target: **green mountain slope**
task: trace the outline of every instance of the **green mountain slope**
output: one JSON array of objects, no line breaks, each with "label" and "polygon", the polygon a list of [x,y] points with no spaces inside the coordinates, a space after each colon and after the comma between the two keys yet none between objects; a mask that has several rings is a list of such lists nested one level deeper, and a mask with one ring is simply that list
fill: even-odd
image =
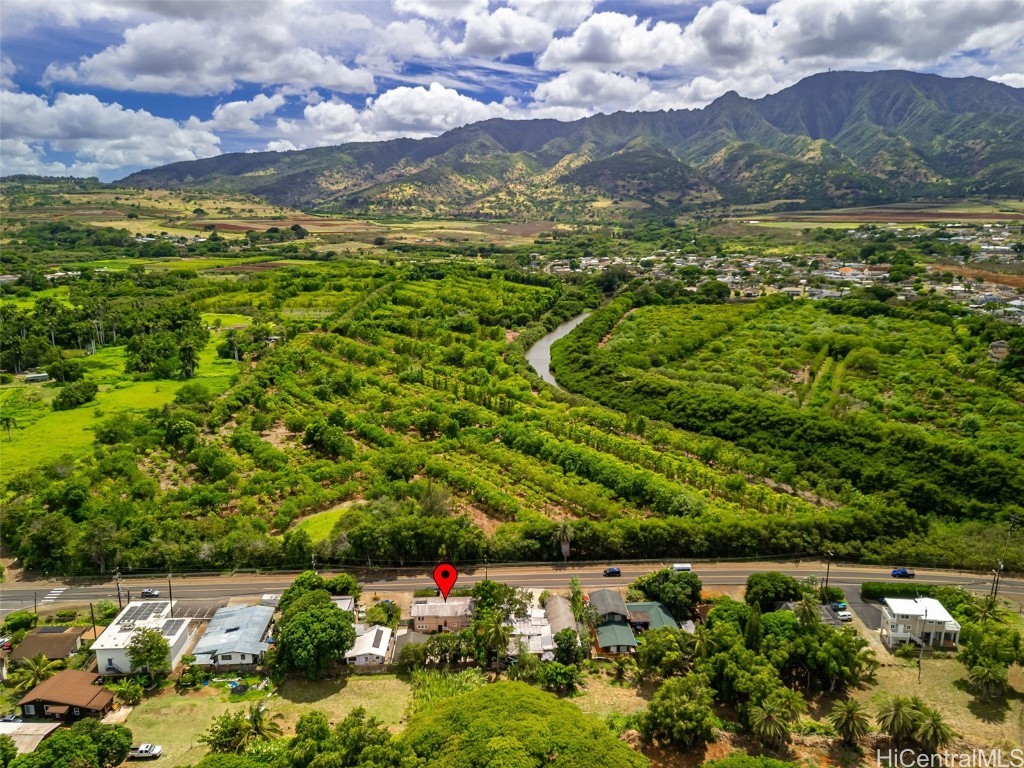
[{"label": "green mountain slope", "polygon": [[275,203],[315,209],[356,212],[499,216],[550,213],[552,200],[576,200],[575,213],[600,200],[625,204],[627,208],[684,209],[714,201],[753,202],[787,199],[817,207],[898,201],[921,195],[978,193],[1024,195],[1024,90],[977,78],[952,79],[907,72],[834,72],[815,75],[778,93],[753,101],[730,91],[703,109],[599,115],[573,122],[488,120],[423,140],[402,139],[280,153],[231,154],[134,173],[120,183],[130,186],[202,189],[251,192]]}]

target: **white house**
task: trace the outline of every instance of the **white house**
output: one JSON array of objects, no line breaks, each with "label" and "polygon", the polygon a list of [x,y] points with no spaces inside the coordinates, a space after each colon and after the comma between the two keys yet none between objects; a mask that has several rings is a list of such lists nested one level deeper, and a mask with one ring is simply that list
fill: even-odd
[{"label": "white house", "polygon": [[192,635],[190,631],[190,620],[186,618],[175,618],[171,616],[172,604],[168,602],[148,601],[131,601],[96,640],[90,649],[96,654],[98,673],[104,676],[129,675],[132,671],[127,649],[135,631],[141,628],[155,629],[161,633],[170,645],[169,661],[172,669],[178,665]]},{"label": "white house", "polygon": [[959,639],[960,625],[948,612],[939,601],[932,598],[905,599],[901,598],[884,598],[882,608],[880,634],[882,642],[891,649],[905,643],[910,643],[931,648],[955,649]]},{"label": "white house", "polygon": [[251,667],[261,662],[269,644],[266,640],[274,611],[273,607],[263,606],[223,607],[216,612],[193,651],[198,666],[218,669]]},{"label": "white house", "polygon": [[346,663],[359,666],[384,664],[388,657],[392,636],[392,631],[389,627],[377,626],[369,626],[363,633],[358,635],[354,645],[345,655]]}]

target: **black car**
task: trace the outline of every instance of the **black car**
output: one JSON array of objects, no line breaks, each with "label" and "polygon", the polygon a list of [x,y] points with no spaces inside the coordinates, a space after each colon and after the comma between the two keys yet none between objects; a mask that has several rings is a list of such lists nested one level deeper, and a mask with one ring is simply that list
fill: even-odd
[{"label": "black car", "polygon": [[157,598],[160,596],[160,592],[156,589],[152,588],[143,588],[140,593],[142,598]]},{"label": "black car", "polygon": [[621,576],[621,571],[619,567],[610,567],[603,570],[603,576],[608,577],[617,577]]}]

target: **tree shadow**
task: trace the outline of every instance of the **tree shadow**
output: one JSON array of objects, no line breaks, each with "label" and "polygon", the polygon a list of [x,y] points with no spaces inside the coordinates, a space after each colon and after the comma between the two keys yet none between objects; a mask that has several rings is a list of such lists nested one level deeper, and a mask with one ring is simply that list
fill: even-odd
[{"label": "tree shadow", "polygon": [[1010,710],[1012,701],[1024,699],[1022,694],[1013,689],[1009,689],[1005,695],[988,698],[980,697],[967,679],[960,679],[953,682],[954,687],[963,692],[969,693],[973,696],[967,707],[974,717],[987,723],[1004,723]]},{"label": "tree shadow", "polygon": [[304,679],[289,677],[280,684],[276,691],[281,698],[294,703],[315,703],[338,693],[347,687],[350,675],[316,681],[309,681]]}]

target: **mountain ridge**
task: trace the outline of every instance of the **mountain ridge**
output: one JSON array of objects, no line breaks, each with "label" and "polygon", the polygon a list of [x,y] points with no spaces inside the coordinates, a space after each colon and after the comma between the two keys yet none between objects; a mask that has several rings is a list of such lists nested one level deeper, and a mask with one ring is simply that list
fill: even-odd
[{"label": "mountain ridge", "polygon": [[286,152],[234,153],[132,173],[118,183],[136,187],[190,188],[253,193],[275,203],[323,211],[423,215],[528,216],[540,214],[574,216],[608,215],[616,210],[676,211],[718,203],[760,203],[787,199],[791,206],[822,207],[893,202],[914,197],[971,194],[1024,195],[1024,90],[976,77],[958,78],[893,70],[883,72],[820,72],[763,99],[748,99],[731,90],[701,109],[599,114],[573,121],[491,119],[456,128],[436,137],[355,143]]}]

